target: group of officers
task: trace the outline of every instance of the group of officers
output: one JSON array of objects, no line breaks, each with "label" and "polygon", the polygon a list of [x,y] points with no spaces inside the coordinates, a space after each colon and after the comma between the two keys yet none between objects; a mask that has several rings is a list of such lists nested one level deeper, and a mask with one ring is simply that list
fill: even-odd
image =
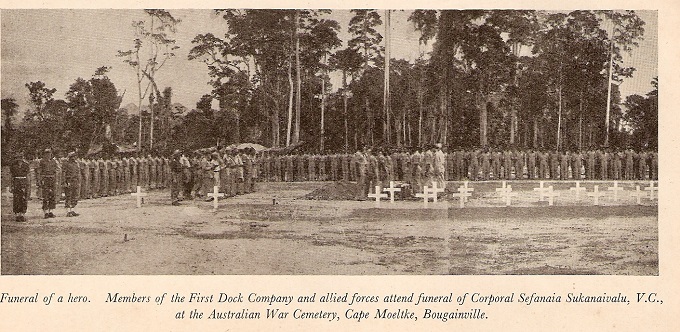
[{"label": "group of officers", "polygon": [[10,166],[13,179],[14,212],[18,221],[24,221],[27,201],[30,196],[30,182],[34,179],[46,218],[54,218],[54,208],[64,193],[67,216],[79,216],[73,209],[79,200],[131,193],[139,186],[145,190],[171,188],[172,205],[179,205],[181,200],[197,198],[211,200],[208,194],[216,188],[227,197],[253,192],[257,181],[351,181],[360,183],[359,198],[365,198],[374,186],[387,186],[391,180],[407,183],[414,193],[421,192],[423,185],[445,187],[445,181],[517,179],[588,180],[658,180],[658,153],[645,151],[597,149],[585,151],[535,151],[475,149],[471,151],[455,150],[444,153],[441,144],[435,144],[423,149],[400,148],[392,150],[364,147],[352,154],[284,154],[267,151],[256,153],[254,149],[243,150],[210,148],[185,154],[177,150],[169,158],[158,156],[98,158],[76,158],[76,152],[70,152],[65,158],[54,158],[50,149],[45,150],[43,157],[29,162],[20,154]]}]

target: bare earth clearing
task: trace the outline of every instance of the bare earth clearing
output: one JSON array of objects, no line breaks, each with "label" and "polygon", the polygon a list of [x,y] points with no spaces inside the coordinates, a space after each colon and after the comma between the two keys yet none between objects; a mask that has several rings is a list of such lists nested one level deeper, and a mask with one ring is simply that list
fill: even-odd
[{"label": "bare earth clearing", "polygon": [[[469,183],[477,190],[465,209],[458,209],[458,201],[441,201],[424,209],[422,201],[401,201],[392,206],[384,200],[378,209],[373,202],[305,200],[303,196],[330,183],[309,182],[305,183],[260,183],[257,192],[221,201],[218,212],[212,212],[212,203],[198,200],[187,202],[178,207],[170,206],[168,190],[150,192],[142,208],[136,209],[134,197],[127,195],[80,201],[78,206],[79,217],[66,218],[62,203],[56,210],[57,218],[43,220],[39,199],[30,200],[27,223],[15,223],[11,213],[11,198],[2,194],[2,274],[62,274],[165,275],[244,274],[267,275],[292,274],[355,275],[414,274],[571,274],[658,275],[658,206],[646,199],[640,207],[625,192],[623,201],[615,202],[610,198],[601,198],[603,206],[592,206],[592,198],[577,200],[568,189],[573,183],[552,183],[561,194],[553,208],[538,202],[538,194],[531,190],[537,183],[512,183],[513,190],[522,192],[513,201],[518,207],[504,207],[494,190],[498,183]],[[635,187],[633,183],[625,183],[626,191]],[[272,198],[277,198],[278,205],[272,205]],[[586,184],[588,191],[592,191],[592,184]]]}]

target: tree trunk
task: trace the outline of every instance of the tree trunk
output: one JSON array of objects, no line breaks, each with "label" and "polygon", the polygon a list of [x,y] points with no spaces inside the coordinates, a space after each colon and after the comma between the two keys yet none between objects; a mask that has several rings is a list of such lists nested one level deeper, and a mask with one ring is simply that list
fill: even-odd
[{"label": "tree trunk", "polygon": [[344,147],[346,152],[347,152],[349,147],[348,142],[349,139],[348,134],[348,106],[347,88],[346,77],[346,70],[343,70],[343,106],[344,122],[345,138],[344,136],[345,142]]},{"label": "tree trunk", "polygon": [[[324,70],[322,75],[321,100],[321,112],[320,135],[320,151],[324,151],[324,126],[325,104],[325,87],[326,75],[325,70]],[[325,68],[327,58],[327,54],[324,54],[324,68]]]},{"label": "tree trunk", "polygon": [[386,10],[385,25],[385,52],[384,75],[384,115],[385,119],[383,123],[383,137],[384,135],[383,141],[387,142],[389,145],[391,141],[391,128],[390,115],[391,111],[390,98],[390,32],[391,29],[390,24],[390,10]]},{"label": "tree trunk", "polygon": [[299,10],[296,10],[295,19],[295,47],[296,69],[296,85],[297,83],[296,91],[295,120],[295,127],[292,141],[295,144],[299,142],[300,134],[300,121],[301,99],[301,86],[300,49],[299,26]]},{"label": "tree trunk", "polygon": [[534,117],[533,126],[533,143],[532,145],[535,150],[538,146],[538,132],[539,128],[538,123],[538,118],[536,117]]},{"label": "tree trunk", "polygon": [[288,67],[288,75],[289,89],[288,108],[287,129],[286,142],[286,146],[289,146],[291,142],[292,118],[293,118],[293,100],[294,88],[292,76],[292,60],[289,56]]},{"label": "tree trunk", "polygon": [[488,119],[486,98],[481,95],[477,98],[479,98],[480,106],[479,104],[480,110],[480,146],[485,147],[488,145],[487,136]]},{"label": "tree trunk", "polygon": [[561,146],[561,134],[562,112],[562,91],[561,82],[558,88],[558,115],[557,136],[556,149],[559,153]]}]

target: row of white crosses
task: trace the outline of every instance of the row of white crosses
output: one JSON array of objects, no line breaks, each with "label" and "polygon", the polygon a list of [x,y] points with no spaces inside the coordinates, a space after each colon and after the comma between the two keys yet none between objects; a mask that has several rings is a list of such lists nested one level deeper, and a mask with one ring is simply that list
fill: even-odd
[{"label": "row of white crosses", "polygon": [[[555,198],[560,196],[559,192],[554,191],[553,185],[546,187],[543,181],[539,181],[539,187],[533,189],[539,193],[539,201],[544,201],[547,199],[549,206],[553,206]],[[594,205],[600,205],[600,197],[606,195],[606,192],[601,192],[598,185],[594,185],[594,191],[588,193],[585,187],[580,187],[580,181],[576,181],[576,186],[568,189],[574,192],[578,200],[582,191],[594,199]],[[444,192],[444,188],[438,188],[435,182],[432,188],[424,186],[423,193],[419,193],[414,196],[422,199],[426,208],[430,198],[437,203],[437,193]],[[469,187],[467,180],[458,189],[458,193],[453,193],[451,197],[458,198],[460,208],[464,208],[464,205],[472,194],[474,188]],[[513,192],[511,187],[506,181],[502,181],[502,187],[495,190],[505,201],[505,206],[511,206],[512,198],[518,196],[518,192]],[[381,198],[387,198],[387,194],[380,193],[380,187],[376,185],[374,194],[367,195],[376,200],[376,206],[379,206]],[[394,193],[402,190],[399,188],[395,188],[393,182],[390,182],[390,188],[383,188],[383,192],[390,192],[390,202],[394,204]],[[624,191],[624,188],[618,186],[618,182],[616,180],[613,187],[609,187],[608,190],[613,192],[613,200],[618,201],[618,191]],[[641,204],[641,199],[645,194],[638,185],[635,192],[630,193],[630,197],[637,197],[637,205]],[[654,192],[659,188],[654,186],[654,182],[650,180],[650,186],[643,189],[650,192],[650,199],[655,200]]]},{"label": "row of white crosses", "polygon": [[[380,186],[375,186],[375,192],[367,195],[371,198],[375,199],[375,205],[380,206],[381,199],[388,197],[388,194],[382,193],[383,192],[389,192],[390,202],[392,204],[394,204],[395,198],[395,193],[401,191],[401,188],[395,187],[393,181],[390,181],[390,187],[382,189],[382,192],[381,191]],[[434,203],[438,202],[438,194],[444,192],[444,188],[439,188],[435,182],[432,187],[424,186],[423,193],[419,193],[414,196],[424,199],[424,205],[426,208],[431,197]]]},{"label": "row of white crosses", "polygon": [[[213,211],[217,211],[219,204],[218,199],[225,196],[224,192],[220,194],[218,186],[214,186],[214,191],[211,193],[209,193],[206,195],[213,198]],[[147,196],[149,194],[141,192],[141,186],[137,186],[137,192],[131,194],[132,196],[136,196],[137,204],[137,208],[141,208],[141,206],[143,202],[143,197]]]}]

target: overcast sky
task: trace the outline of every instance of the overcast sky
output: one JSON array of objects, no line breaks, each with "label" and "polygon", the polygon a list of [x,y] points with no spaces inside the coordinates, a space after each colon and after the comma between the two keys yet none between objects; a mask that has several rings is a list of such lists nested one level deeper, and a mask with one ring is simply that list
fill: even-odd
[{"label": "overcast sky", "polygon": [[[109,76],[121,93],[126,92],[123,104],[136,103],[137,90],[135,72],[116,55],[118,50],[127,50],[132,47],[133,33],[131,21],[144,19],[143,10],[51,10],[32,9],[28,10],[2,10],[0,14],[2,26],[0,31],[1,43],[1,98],[14,97],[23,109],[27,105],[28,95],[25,83],[39,80],[57,89],[56,98],[64,98],[69,86],[79,77],[87,79],[91,77],[95,69],[102,66],[112,66]],[[173,88],[173,100],[193,109],[200,96],[211,91],[206,65],[197,60],[189,61],[187,55],[192,46],[191,41],[197,34],[210,32],[222,37],[226,28],[225,20],[208,10],[175,10],[170,10],[172,15],[182,20],[176,34],[177,44],[180,48],[177,53],[156,76],[160,88],[168,86]],[[634,77],[624,82],[621,87],[623,96],[635,93],[643,94],[649,91],[651,78],[658,75],[657,11],[638,11],[638,15],[646,22],[644,39],[631,55],[625,57],[626,65],[637,68]],[[392,57],[412,60],[418,56],[418,34],[406,19],[411,11],[397,11],[392,14]],[[348,38],[347,27],[351,15],[348,10],[335,10],[331,16],[341,24],[340,38],[344,40]],[[384,27],[379,30],[384,36]]]}]

